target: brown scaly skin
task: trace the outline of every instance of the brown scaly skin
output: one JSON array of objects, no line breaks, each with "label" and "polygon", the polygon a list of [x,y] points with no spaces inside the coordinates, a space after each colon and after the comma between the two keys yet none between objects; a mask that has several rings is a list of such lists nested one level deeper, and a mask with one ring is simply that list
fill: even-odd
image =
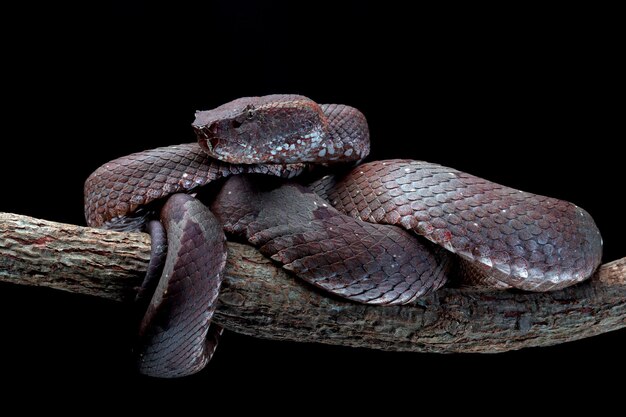
[{"label": "brown scaly skin", "polygon": [[589,277],[601,262],[602,242],[600,234],[591,216],[584,210],[569,202],[524,192],[497,184],[456,170],[427,162],[407,160],[389,160],[366,163],[337,178],[327,177],[313,184],[312,189],[325,198],[338,210],[364,221],[396,225],[415,232],[459,255],[474,274],[479,276],[482,281],[498,288],[517,288],[530,291],[547,291],[560,289],[577,283]]},{"label": "brown scaly skin", "polygon": [[201,370],[210,359],[216,348],[221,328],[211,324],[226,261],[226,239],[220,223],[202,203],[190,196],[177,193],[168,199],[161,212],[161,219],[168,237],[168,254],[161,277],[140,325],[138,351],[140,372],[146,375],[171,378],[192,374]]},{"label": "brown scaly skin", "polygon": [[[601,238],[592,218],[583,210],[567,202],[514,190],[455,170],[417,161],[393,160],[363,164],[345,176],[320,180],[312,189],[328,198],[333,206],[358,219],[391,225],[367,225],[342,215],[305,190],[292,184],[270,190],[261,190],[242,179],[232,179],[213,205],[231,231],[241,233],[268,255],[313,284],[355,301],[383,304],[408,302],[444,284],[448,263],[442,251],[418,244],[419,240],[394,226],[399,226],[422,235],[463,258],[466,270],[494,287],[544,291],[569,286],[590,276],[600,262]],[[319,105],[305,97],[292,95],[241,98],[210,111],[199,112],[193,125],[200,144],[178,145],[141,152],[113,160],[95,171],[85,183],[85,214],[89,225],[120,230],[141,229],[169,196],[178,193],[192,193],[208,183],[236,174],[267,174],[288,179],[302,172],[305,162],[329,163],[359,161],[369,153],[369,136],[366,118],[356,109],[342,105]],[[214,350],[220,330],[209,327],[223,265],[223,235],[211,215],[186,196],[176,196],[162,210],[162,221],[168,230],[169,245],[163,274],[141,326],[140,369],[150,375],[167,377],[187,375],[202,368]]]},{"label": "brown scaly skin", "polygon": [[152,204],[158,203],[175,193],[190,193],[214,181],[233,175],[244,173],[256,173],[289,178],[299,174],[304,168],[304,164],[262,164],[252,165],[232,164],[216,160],[206,155],[197,143],[191,143],[158,148],[128,155],[106,163],[89,176],[85,183],[84,191],[85,199],[85,217],[89,226],[106,228],[120,231],[141,229],[151,214],[147,208]]},{"label": "brown scaly skin", "polygon": [[445,250],[430,245],[419,238],[396,227],[380,224],[371,224],[357,220],[339,212],[322,199],[304,187],[293,183],[276,186],[269,185],[266,178],[242,175],[232,177],[225,183],[212,204],[212,210],[222,223],[227,232],[243,236],[265,255],[282,264],[284,268],[293,272],[299,277],[329,292],[354,301],[371,304],[406,304],[441,287],[446,281],[451,258]]}]

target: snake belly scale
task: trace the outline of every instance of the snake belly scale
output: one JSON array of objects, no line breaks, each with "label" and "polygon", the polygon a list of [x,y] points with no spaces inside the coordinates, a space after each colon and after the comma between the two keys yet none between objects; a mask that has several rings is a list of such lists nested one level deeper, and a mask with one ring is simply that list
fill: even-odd
[{"label": "snake belly scale", "polygon": [[[136,345],[140,372],[156,377],[177,377],[199,372],[211,358],[222,330],[212,321],[227,254],[224,232],[242,237],[297,276],[330,293],[355,302],[386,305],[409,303],[447,283],[456,257],[469,280],[496,288],[547,291],[563,288],[588,278],[601,262],[602,237],[589,213],[571,203],[520,191],[446,167],[422,161],[402,160],[375,161],[357,165],[369,154],[369,132],[366,119],[357,109],[343,105],[320,105],[301,95],[275,95],[237,99],[214,109],[197,113],[193,126],[199,142],[149,150],[118,158],[95,171],[85,182],[85,214],[89,226],[123,230],[148,230],[153,237],[153,259],[138,297],[145,308]],[[293,179],[313,164],[322,164],[327,172],[341,163],[357,166],[340,174],[329,174],[306,186]],[[221,188],[207,203],[211,209],[192,196],[208,184],[223,180]]]}]

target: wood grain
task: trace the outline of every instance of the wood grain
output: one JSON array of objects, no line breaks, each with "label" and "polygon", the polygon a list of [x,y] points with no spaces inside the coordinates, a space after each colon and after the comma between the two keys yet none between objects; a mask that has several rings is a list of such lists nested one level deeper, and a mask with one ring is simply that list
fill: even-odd
[{"label": "wood grain", "polygon": [[[626,257],[604,265],[591,279],[579,285],[555,292],[543,293],[527,293],[516,291],[496,291],[478,288],[444,288],[414,304],[389,307],[368,306],[340,300],[321,292],[284,271],[249,246],[230,242],[226,276],[215,321],[231,331],[268,339],[323,343],[388,350],[426,352],[500,352],[535,346],[547,346],[592,336],[626,327]],[[9,213],[0,213],[0,281],[21,285],[42,286],[129,303],[145,272],[150,255],[150,237],[140,233],[121,233],[52,222]]]}]

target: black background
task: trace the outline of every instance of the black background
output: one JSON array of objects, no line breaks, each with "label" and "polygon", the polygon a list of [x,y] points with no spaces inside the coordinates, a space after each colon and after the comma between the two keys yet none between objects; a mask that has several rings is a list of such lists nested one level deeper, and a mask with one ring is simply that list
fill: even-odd
[{"label": "black background", "polygon": [[[196,109],[209,109],[238,97],[276,93],[299,93],[321,102],[346,103],[361,109],[369,120],[372,138],[372,159],[402,157],[438,162],[514,187],[575,202],[593,214],[604,237],[606,262],[626,255],[623,222],[617,222],[623,190],[623,154],[615,149],[624,136],[622,103],[624,95],[622,54],[612,10],[459,8],[453,7],[404,9],[398,5],[361,2],[329,3],[264,3],[221,1],[202,5],[150,6],[139,2],[120,1],[69,7],[33,5],[6,14],[2,40],[3,149],[0,154],[1,210],[82,225],[82,184],[89,173],[106,161],[134,151],[195,140],[190,127]],[[134,329],[128,306],[43,289],[23,288],[0,285],[0,316],[3,334],[0,355],[2,375],[13,380],[54,381],[62,376],[78,381],[114,380],[114,387],[191,387],[243,394],[260,393],[267,399],[290,395],[306,404],[320,404],[323,397],[351,391],[359,396],[343,402],[392,403],[401,391],[411,395],[408,405],[424,402],[433,392],[483,393],[465,404],[481,403],[487,395],[509,398],[527,392],[548,393],[565,384],[569,392],[598,393],[607,388],[607,376],[626,372],[622,358],[626,334],[621,331],[555,347],[492,355],[445,355],[390,353],[309,344],[277,343],[227,333],[214,359],[202,374],[180,381],[157,381],[135,375],[129,353]],[[519,381],[532,377],[532,387]],[[322,387],[312,381],[323,378]]]}]

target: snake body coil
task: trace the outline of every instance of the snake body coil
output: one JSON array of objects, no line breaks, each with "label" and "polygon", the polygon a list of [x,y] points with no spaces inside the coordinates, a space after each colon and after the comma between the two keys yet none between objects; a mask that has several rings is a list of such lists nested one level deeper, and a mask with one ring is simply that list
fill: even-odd
[{"label": "snake body coil", "polygon": [[[193,127],[200,143],[165,147],[129,155],[102,165],[85,183],[85,214],[89,225],[120,230],[140,230],[160,211],[167,238],[167,254],[162,274],[156,258],[163,246],[154,231],[154,258],[147,276],[161,276],[156,286],[147,281],[141,297],[155,287],[140,327],[139,366],[143,373],[166,378],[198,372],[211,357],[222,329],[211,323],[225,263],[225,241],[222,229],[242,236],[287,269],[316,286],[353,301],[378,304],[405,304],[444,285],[449,274],[453,253],[457,254],[468,277],[494,287],[541,291],[560,289],[588,278],[600,263],[602,243],[599,232],[588,212],[568,202],[514,190],[456,170],[421,161],[399,160],[377,161],[363,164],[342,175],[327,176],[306,187],[293,182],[275,182],[254,173],[289,179],[301,173],[308,163],[330,164],[361,161],[369,153],[369,134],[365,117],[355,108],[341,105],[319,105],[303,96],[278,95],[239,99],[210,111],[197,113]],[[206,207],[190,196],[209,183],[231,176],[210,203],[217,220]]]}]

